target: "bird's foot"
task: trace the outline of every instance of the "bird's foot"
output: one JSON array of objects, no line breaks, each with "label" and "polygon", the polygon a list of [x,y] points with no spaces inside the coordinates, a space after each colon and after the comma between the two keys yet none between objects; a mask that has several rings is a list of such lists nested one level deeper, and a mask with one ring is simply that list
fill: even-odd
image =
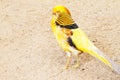
[{"label": "bird's foot", "polygon": [[69,65],[65,65],[63,68],[63,70],[65,70],[69,68],[70,66]]},{"label": "bird's foot", "polygon": [[80,65],[79,64],[75,64],[74,66],[73,64],[73,68],[79,68]]}]

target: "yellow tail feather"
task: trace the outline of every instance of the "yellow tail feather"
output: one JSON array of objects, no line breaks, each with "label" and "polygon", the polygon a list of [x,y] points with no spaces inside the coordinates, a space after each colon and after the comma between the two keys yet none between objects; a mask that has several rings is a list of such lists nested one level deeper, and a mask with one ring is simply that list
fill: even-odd
[{"label": "yellow tail feather", "polygon": [[98,48],[94,46],[95,47],[91,47],[93,48],[89,51],[89,55],[90,54],[98,59],[103,62],[107,65],[113,69],[115,69],[113,70],[120,74],[120,66],[115,63],[115,62],[111,60],[106,56],[105,56],[103,52],[98,49]]}]

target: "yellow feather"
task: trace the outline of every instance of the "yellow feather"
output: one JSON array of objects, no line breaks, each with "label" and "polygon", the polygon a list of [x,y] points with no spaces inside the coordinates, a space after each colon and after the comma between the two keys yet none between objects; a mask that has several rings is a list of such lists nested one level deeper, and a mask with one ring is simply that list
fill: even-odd
[{"label": "yellow feather", "polygon": [[73,32],[73,36],[71,37],[73,41],[77,48],[78,49],[84,52],[88,53],[93,56],[97,58],[103,62],[111,67],[111,66],[110,62],[106,59],[104,59],[106,58],[95,51],[95,46],[93,44],[88,38],[83,31],[79,28],[78,29],[74,29]]},{"label": "yellow feather", "polygon": [[118,73],[120,74],[120,66],[115,63],[115,62],[111,60],[100,50],[95,46],[94,45],[88,38],[84,32],[79,28],[77,29],[73,29],[72,32],[73,30],[73,35],[71,37],[74,44],[76,45],[77,49],[87,53],[93,56],[94,57],[95,57],[107,65],[113,69]]},{"label": "yellow feather", "polygon": [[51,24],[52,30],[56,38],[56,39],[61,47],[66,51],[69,51],[69,47],[70,47],[67,41],[67,36],[62,32],[60,27],[55,24],[55,21],[53,17]]}]

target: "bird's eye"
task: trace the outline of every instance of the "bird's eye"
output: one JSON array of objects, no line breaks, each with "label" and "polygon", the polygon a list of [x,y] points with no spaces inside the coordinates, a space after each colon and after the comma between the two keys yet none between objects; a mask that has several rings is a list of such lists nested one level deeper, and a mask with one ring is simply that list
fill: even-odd
[{"label": "bird's eye", "polygon": [[60,13],[60,11],[55,11],[58,13]]},{"label": "bird's eye", "polygon": [[56,13],[52,13],[52,15],[56,15]]}]

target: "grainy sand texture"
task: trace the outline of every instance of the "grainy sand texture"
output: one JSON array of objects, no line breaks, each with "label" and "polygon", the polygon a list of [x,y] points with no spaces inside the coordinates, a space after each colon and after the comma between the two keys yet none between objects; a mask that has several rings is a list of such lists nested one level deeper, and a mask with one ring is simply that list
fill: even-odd
[{"label": "grainy sand texture", "polygon": [[[85,53],[80,55],[80,67],[77,69],[71,67],[67,70],[63,70],[64,65],[66,60],[66,55],[64,51],[59,47],[51,30],[50,23],[51,17],[52,11],[51,13],[52,8],[56,5],[63,5],[67,7],[71,12],[73,18],[79,26],[87,34],[91,41],[93,41],[96,46],[104,52],[109,58],[113,60],[118,64],[120,65],[120,0],[62,0],[9,0],[0,0],[0,80],[120,80],[120,75],[119,75],[114,72],[110,68],[99,61],[93,57]],[[71,65],[75,64],[75,60],[73,57]]]}]

